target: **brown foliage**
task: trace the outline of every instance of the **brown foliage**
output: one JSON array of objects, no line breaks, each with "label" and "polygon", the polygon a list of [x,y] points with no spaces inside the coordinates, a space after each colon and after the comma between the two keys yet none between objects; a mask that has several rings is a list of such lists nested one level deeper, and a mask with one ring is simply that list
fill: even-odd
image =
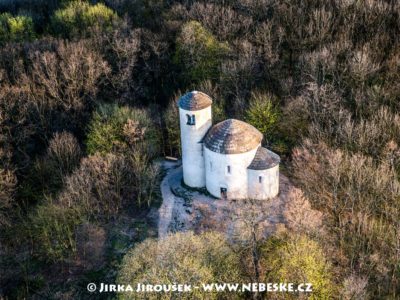
[{"label": "brown foliage", "polygon": [[357,275],[349,275],[344,281],[343,286],[343,290],[342,294],[345,300],[359,300],[368,299],[367,294],[368,296],[367,289],[368,281],[366,278],[355,276]]},{"label": "brown foliage", "polygon": [[[314,230],[304,229],[306,221],[315,229],[319,223],[313,209],[322,211],[325,231],[318,236],[337,266],[338,283],[344,286],[342,298],[393,298],[398,295],[399,277],[393,266],[398,265],[399,233],[398,177],[400,173],[400,124],[398,95],[400,91],[399,22],[400,2],[375,0],[291,1],[276,0],[204,1],[117,0],[104,2],[116,9],[125,20],[109,31],[94,30],[87,39],[64,41],[38,34],[37,41],[5,44],[0,49],[0,217],[13,211],[14,205],[35,198],[42,204],[43,194],[58,197],[61,204],[83,207],[94,217],[116,216],[125,205],[132,207],[131,202],[139,205],[150,202],[157,171],[148,166],[148,158],[139,153],[128,153],[129,157],[96,155],[83,159],[81,168],[75,170],[81,155],[78,145],[85,139],[87,124],[95,103],[100,101],[145,106],[155,103],[165,108],[177,90],[198,89],[208,92],[215,100],[213,107],[215,121],[230,117],[243,118],[252,94],[256,91],[277,96],[282,114],[275,137],[288,154],[295,146],[290,172],[305,194],[292,194],[286,210],[289,230],[318,235]],[[219,47],[206,58],[201,79],[197,82],[182,74],[191,69],[174,62],[174,52],[179,47],[177,35],[189,21],[197,21],[206,32],[206,40],[230,50],[220,57],[221,51]],[[175,107],[172,103],[165,113],[168,132],[164,153],[179,154],[179,138]],[[33,10],[35,25],[44,30],[54,5],[46,6],[42,0]],[[69,210],[56,206],[39,210],[51,215],[48,220],[37,215],[39,224],[57,224]],[[135,122],[124,122],[122,133],[133,144],[143,134]],[[42,237],[54,232],[65,238],[64,227],[73,235],[72,226],[50,226]],[[12,6],[13,13],[17,13],[18,2],[2,4],[2,11]],[[188,39],[186,47],[189,52],[194,50],[193,40]],[[153,119],[159,120],[163,113],[154,108]],[[13,231],[20,224],[12,219]],[[193,59],[202,59],[203,52]]]},{"label": "brown foliage", "polygon": [[69,207],[81,207],[88,215],[95,216],[102,216],[111,217],[117,214],[124,204],[132,203],[134,195],[133,178],[134,174],[132,168],[124,157],[109,154],[105,156],[95,155],[84,158],[81,162],[80,168],[67,178],[65,184],[65,189],[61,194],[58,201],[61,205]]},{"label": "brown foliage", "polygon": [[238,36],[245,37],[250,31],[251,24],[253,23],[252,17],[238,12],[227,6],[210,3],[195,2],[190,8],[188,12],[188,19],[194,19],[199,21],[207,28],[217,35],[220,39],[224,40]]},{"label": "brown foliage", "polygon": [[83,123],[87,117],[97,93],[98,86],[109,72],[109,68],[107,64],[96,51],[90,49],[85,41],[78,42],[62,42],[54,43],[54,49],[34,52],[29,54],[26,58],[28,66],[27,70],[22,73],[14,85],[8,82],[1,85],[0,97],[1,125],[1,130],[4,134],[6,142],[14,148],[13,158],[20,168],[26,168],[32,163],[32,159],[42,150],[55,131],[68,130],[75,132],[81,132],[83,128]]},{"label": "brown foliage", "polygon": [[125,101],[132,97],[135,97],[135,95],[141,87],[135,84],[135,80],[132,76],[137,66],[137,63],[140,58],[140,48],[142,41],[142,34],[141,30],[129,30],[126,19],[123,24],[119,27],[110,35],[103,36],[101,32],[99,32],[94,44],[105,53],[111,68],[110,82],[112,89],[104,91],[105,93],[115,94],[123,100]]},{"label": "brown foliage", "polygon": [[[370,157],[359,154],[350,154],[342,150],[330,148],[323,143],[315,144],[307,139],[301,148],[294,149],[293,158],[293,174],[314,207],[324,212],[326,217],[324,221],[329,231],[329,238],[324,237],[327,247],[334,250],[334,258],[342,262],[341,268],[346,268],[350,263],[350,269],[360,275],[367,276],[375,282],[385,285],[385,289],[393,292],[398,283],[395,267],[398,261],[397,247],[399,243],[400,225],[400,204],[398,198],[400,187],[396,171],[389,161],[376,162]],[[378,290],[370,289],[374,292],[380,294]],[[345,259],[341,258],[341,254],[345,254]],[[344,274],[343,269],[340,274]]]},{"label": "brown foliage", "polygon": [[79,257],[79,262],[84,266],[85,270],[89,270],[94,269],[96,270],[101,268],[104,262],[105,258],[105,252],[106,234],[105,229],[101,227],[90,223],[86,223],[79,226],[77,230],[77,253]]},{"label": "brown foliage", "polygon": [[12,206],[14,201],[14,195],[15,189],[17,182],[15,174],[10,170],[0,168],[0,227],[4,225],[9,224],[9,220],[8,216],[9,210]]},{"label": "brown foliage", "polygon": [[[388,107],[382,106],[376,109],[370,114],[362,114],[358,117],[354,116],[344,100],[342,95],[336,91],[332,85],[325,85],[319,86],[315,84],[310,84],[303,94],[291,102],[295,109],[288,110],[296,115],[301,114],[303,115],[298,117],[311,124],[308,128],[308,134],[315,143],[322,141],[335,147],[339,147],[354,152],[359,152],[372,156],[376,158],[382,155],[388,143],[400,144],[400,115],[391,111]],[[293,115],[290,119],[294,119]]]},{"label": "brown foliage", "polygon": [[320,211],[312,209],[309,201],[304,195],[300,189],[292,189],[289,193],[285,208],[283,214],[286,221],[286,225],[289,230],[293,232],[302,233],[314,233],[321,230],[323,215]]},{"label": "brown foliage", "polygon": [[372,158],[357,154],[351,155],[339,150],[330,149],[324,144],[314,144],[307,140],[303,147],[295,149],[293,156],[293,174],[309,196],[315,206],[326,211],[337,217],[339,213],[351,212],[361,210],[367,213],[372,213],[385,214],[385,208],[390,204],[396,205],[397,197],[400,187],[397,176],[393,168],[386,161],[380,164],[373,161]]},{"label": "brown foliage", "polygon": [[62,107],[64,111],[81,111],[85,106],[85,101],[92,100],[96,96],[98,83],[101,77],[107,75],[110,71],[108,64],[104,61],[98,53],[88,48],[84,41],[80,41],[75,43],[60,42],[55,52],[49,52],[35,53],[32,58],[32,82],[35,84],[31,88],[38,106],[44,105],[52,107]]},{"label": "brown foliage", "polygon": [[154,185],[157,174],[157,170],[150,167],[145,164],[142,159],[141,154],[133,155],[130,159],[122,155],[108,154],[104,156],[97,154],[82,159],[79,169],[65,179],[65,188],[58,198],[58,204],[69,207],[81,208],[89,216],[96,218],[100,218],[104,217],[109,218],[117,216],[121,209],[126,208],[138,208],[144,205],[149,205],[151,201],[155,186]]},{"label": "brown foliage", "polygon": [[46,155],[47,163],[51,162],[53,168],[57,170],[60,177],[65,176],[72,172],[75,167],[78,166],[82,155],[81,149],[75,136],[70,133],[66,132],[56,133],[52,139],[50,140]]}]

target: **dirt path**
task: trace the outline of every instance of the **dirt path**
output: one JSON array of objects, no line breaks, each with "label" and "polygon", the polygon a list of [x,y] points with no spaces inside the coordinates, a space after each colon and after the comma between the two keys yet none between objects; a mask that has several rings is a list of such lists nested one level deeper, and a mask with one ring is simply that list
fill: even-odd
[{"label": "dirt path", "polygon": [[180,166],[179,168],[179,163],[163,162],[162,165],[167,171],[165,176],[161,183],[161,191],[163,202],[159,210],[158,231],[158,235],[160,238],[164,237],[167,233],[172,220],[172,215],[176,200],[178,200],[176,196],[172,193],[169,182],[171,178],[176,178],[182,171]]}]

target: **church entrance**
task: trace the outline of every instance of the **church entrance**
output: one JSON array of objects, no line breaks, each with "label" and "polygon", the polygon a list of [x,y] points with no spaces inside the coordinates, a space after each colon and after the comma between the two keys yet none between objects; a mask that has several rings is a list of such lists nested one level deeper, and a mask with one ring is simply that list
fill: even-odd
[{"label": "church entrance", "polygon": [[221,199],[226,200],[227,198],[227,188],[221,187],[220,189]]}]

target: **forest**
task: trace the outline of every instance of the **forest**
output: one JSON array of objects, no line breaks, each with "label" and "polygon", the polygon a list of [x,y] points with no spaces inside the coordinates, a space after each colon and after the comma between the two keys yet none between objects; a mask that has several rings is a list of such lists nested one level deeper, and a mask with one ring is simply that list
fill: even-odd
[{"label": "forest", "polygon": [[[396,0],[109,0],[0,0],[0,299],[138,299],[132,294],[90,294],[85,287],[90,282],[130,283],[159,281],[172,282],[313,282],[313,294],[289,293],[193,293],[180,295],[187,299],[400,299],[400,3]],[[213,123],[231,118],[247,121],[263,133],[265,146],[282,156],[281,170],[303,193],[296,196],[306,198],[322,215],[323,225],[311,231],[302,225],[283,228],[267,239],[250,240],[243,238],[234,244],[218,232],[180,232],[158,241],[154,222],[149,216],[160,204],[160,181],[164,173],[154,162],[162,156],[181,157],[177,99],[189,90],[203,91],[213,98]],[[146,294],[147,299],[175,299],[173,294]]]}]

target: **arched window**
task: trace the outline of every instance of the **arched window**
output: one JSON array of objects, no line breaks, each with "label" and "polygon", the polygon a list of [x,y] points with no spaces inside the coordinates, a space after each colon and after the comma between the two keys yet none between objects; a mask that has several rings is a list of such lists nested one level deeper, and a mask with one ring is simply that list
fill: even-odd
[{"label": "arched window", "polygon": [[259,183],[263,183],[262,182],[263,177],[261,176],[259,176]]},{"label": "arched window", "polygon": [[187,125],[195,125],[195,115],[192,115],[186,114],[187,120]]},{"label": "arched window", "polygon": [[231,166],[227,166],[227,174],[231,174]]}]

